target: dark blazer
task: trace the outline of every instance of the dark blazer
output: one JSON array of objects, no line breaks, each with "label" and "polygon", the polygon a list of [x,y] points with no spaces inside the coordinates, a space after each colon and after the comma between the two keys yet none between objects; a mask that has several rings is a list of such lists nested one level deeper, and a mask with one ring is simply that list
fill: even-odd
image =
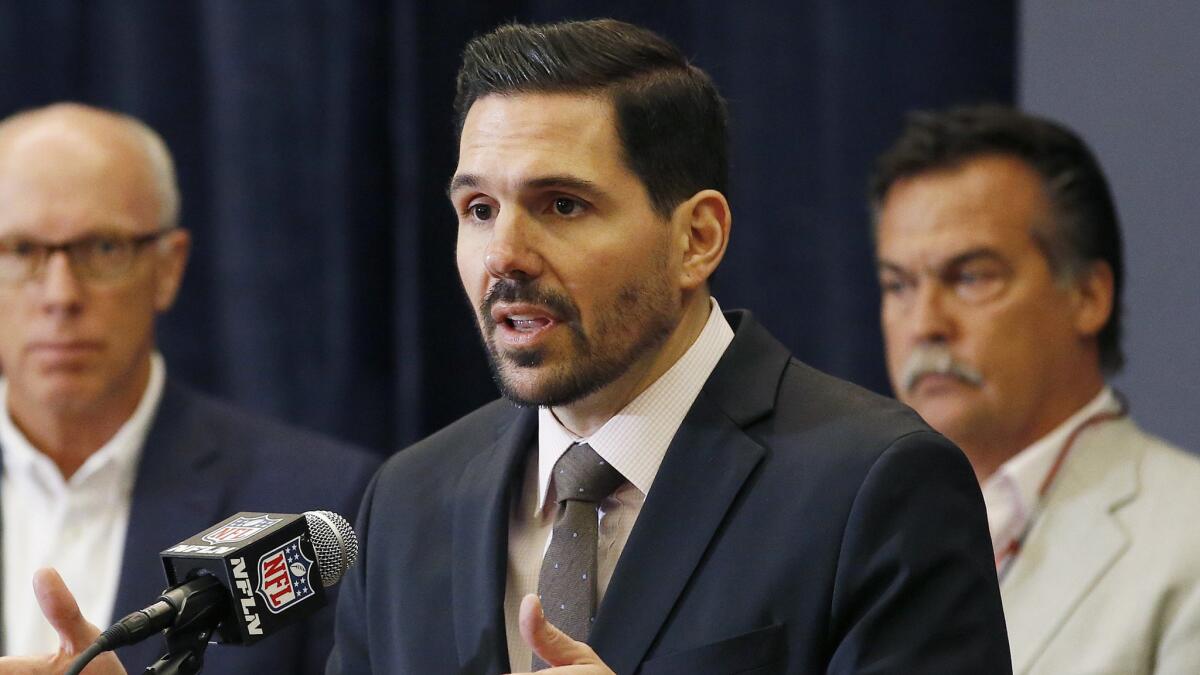
[{"label": "dark blazer", "polygon": [[[368,452],[252,415],[168,381],[144,445],[134,489],[129,525],[114,612],[114,620],[153,602],[166,585],[159,552],[236,512],[255,510],[290,513],[326,508],[352,518],[358,508],[362,491],[381,459]],[[290,627],[251,647],[210,645],[205,654],[204,672],[225,675],[301,674],[320,672],[332,640],[334,610],[328,606],[306,621]],[[165,653],[165,641],[155,638],[116,651],[129,673],[139,673]]]},{"label": "dark blazer", "polygon": [[[929,429],[910,409],[804,366],[744,312],[727,314],[737,333],[673,439],[599,608],[589,642],[617,674],[634,673],[1011,673],[1008,646],[983,503],[971,468],[959,449]],[[329,673],[497,673],[509,671],[503,615],[509,519],[536,436],[536,413],[498,400],[388,460],[369,487],[357,528],[366,542],[363,558],[344,583]]]}]

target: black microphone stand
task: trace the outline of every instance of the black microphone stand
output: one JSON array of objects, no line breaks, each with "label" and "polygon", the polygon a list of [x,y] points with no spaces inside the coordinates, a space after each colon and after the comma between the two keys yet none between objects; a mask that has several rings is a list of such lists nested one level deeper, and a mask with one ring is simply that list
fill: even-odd
[{"label": "black microphone stand", "polygon": [[146,668],[145,675],[195,675],[203,668],[203,655],[214,627],[206,629],[170,629],[165,632],[168,648],[168,652],[154,664]]},{"label": "black microphone stand", "polygon": [[148,675],[194,675],[202,670],[204,652],[213,633],[225,616],[227,601],[219,586],[214,585],[188,594],[183,600],[172,626],[164,632],[168,648],[167,653],[143,672]]}]

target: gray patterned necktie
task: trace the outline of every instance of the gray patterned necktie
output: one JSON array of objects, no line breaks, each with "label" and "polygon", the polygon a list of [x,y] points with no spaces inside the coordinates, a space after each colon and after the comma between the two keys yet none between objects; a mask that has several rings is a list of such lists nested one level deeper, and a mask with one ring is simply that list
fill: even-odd
[{"label": "gray patterned necktie", "polygon": [[[545,554],[539,575],[538,590],[547,620],[576,640],[586,640],[596,608],[596,577],[597,569],[598,503],[624,482],[624,477],[586,444],[577,444],[568,449],[556,463],[552,475],[559,505],[549,545]],[[545,667],[545,663],[534,654],[533,665],[535,670]]]}]

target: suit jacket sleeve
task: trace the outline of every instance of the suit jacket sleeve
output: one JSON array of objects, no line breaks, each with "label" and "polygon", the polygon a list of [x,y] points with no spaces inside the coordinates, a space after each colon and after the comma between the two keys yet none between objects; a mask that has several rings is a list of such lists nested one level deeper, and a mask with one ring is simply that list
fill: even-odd
[{"label": "suit jacket sleeve", "polygon": [[828,673],[1011,673],[1011,662],[984,508],[976,480],[963,454],[938,434],[921,431],[902,436],[884,452],[869,471],[852,506],[841,550],[833,600],[831,628],[836,639]]},{"label": "suit jacket sleeve", "polygon": [[[336,609],[341,603],[341,597],[352,587],[353,571],[362,565],[355,565],[348,570],[340,583],[333,587],[325,589],[329,604],[303,623],[305,631],[304,642],[306,653],[304,657],[302,673],[306,675],[318,675],[324,672],[335,638]],[[344,502],[336,513],[352,520],[360,507],[359,491],[355,491],[352,498]],[[356,486],[373,485],[370,479],[377,464],[371,463],[366,473],[355,472],[351,484]],[[360,561],[363,554],[360,550]],[[356,527],[356,532],[362,531]]]},{"label": "suit jacket sleeve", "polygon": [[378,473],[366,489],[360,514],[355,525],[355,531],[360,534],[358,564],[350,568],[343,579],[336,608],[336,621],[331,633],[335,639],[325,669],[326,675],[339,675],[343,673],[367,674],[371,672],[367,648],[368,633],[365,588],[367,557],[365,532],[368,532],[372,500],[379,478]]}]

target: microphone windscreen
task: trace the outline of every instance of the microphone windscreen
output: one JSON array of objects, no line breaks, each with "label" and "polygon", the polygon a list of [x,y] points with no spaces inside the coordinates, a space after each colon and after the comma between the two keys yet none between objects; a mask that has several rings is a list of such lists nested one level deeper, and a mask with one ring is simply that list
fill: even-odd
[{"label": "microphone windscreen", "polygon": [[358,553],[358,543],[356,535],[349,522],[339,514],[329,511],[305,511],[305,517],[324,587],[328,588],[339,582],[347,570],[356,563]]}]

